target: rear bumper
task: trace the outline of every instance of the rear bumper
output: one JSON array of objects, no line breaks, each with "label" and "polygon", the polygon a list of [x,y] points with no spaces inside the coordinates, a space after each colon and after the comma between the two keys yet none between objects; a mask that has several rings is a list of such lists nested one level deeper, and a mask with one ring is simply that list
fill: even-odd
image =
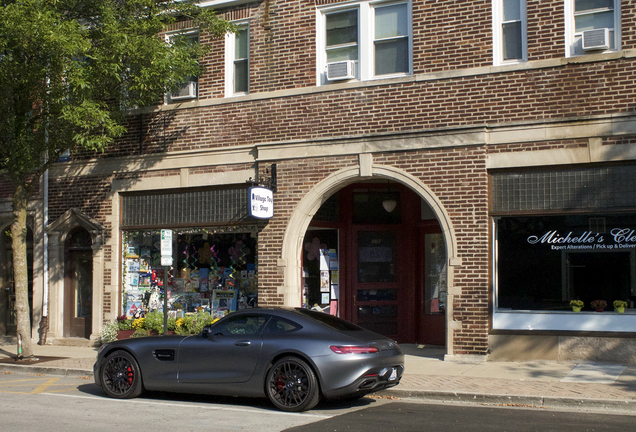
[{"label": "rear bumper", "polygon": [[393,387],[399,384],[404,370],[403,364],[398,364],[388,367],[372,368],[361,375],[349,385],[328,391],[323,391],[323,395],[327,398],[342,398],[367,394]]}]

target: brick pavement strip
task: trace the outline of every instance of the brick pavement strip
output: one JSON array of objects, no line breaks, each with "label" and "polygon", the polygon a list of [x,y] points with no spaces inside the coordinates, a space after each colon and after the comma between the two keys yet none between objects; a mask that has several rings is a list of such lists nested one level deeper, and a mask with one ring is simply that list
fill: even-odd
[{"label": "brick pavement strip", "polygon": [[636,400],[636,383],[627,384],[618,382],[613,384],[569,383],[533,380],[534,381],[496,379],[490,378],[436,376],[414,375],[408,375],[403,377],[401,383],[394,389],[404,391],[413,390],[411,391],[422,390],[440,392],[451,392],[478,394],[505,395],[518,395],[542,397],[569,398],[608,399],[617,400]]}]

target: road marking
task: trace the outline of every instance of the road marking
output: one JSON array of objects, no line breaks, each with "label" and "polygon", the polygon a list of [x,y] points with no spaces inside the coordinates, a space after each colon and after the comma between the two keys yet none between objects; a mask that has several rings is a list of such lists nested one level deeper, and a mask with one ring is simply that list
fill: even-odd
[{"label": "road marking", "polygon": [[[72,391],[77,389],[77,384],[55,384],[62,378],[52,378],[48,379],[44,378],[35,378],[33,379],[25,379],[5,381],[0,381],[0,393],[23,394],[39,394],[53,392],[57,392]],[[26,387],[31,388],[36,384],[44,380],[47,381],[39,385],[34,389],[30,391],[18,391],[4,390],[4,388],[15,388],[17,387],[22,388]],[[58,387],[63,386],[70,386],[74,388],[67,389],[47,390],[52,386]]]},{"label": "road marking", "polygon": [[61,378],[52,378],[47,381],[39,386],[30,393],[33,394],[37,394],[44,393],[49,387],[57,382]]},{"label": "road marking", "polygon": [[129,400],[131,399],[122,400],[100,397],[63,394],[57,393],[47,392],[42,395],[67,397],[85,399],[90,399],[113,402],[114,403],[124,403],[128,404],[132,403],[154,405],[170,407],[202,409],[229,411],[244,412],[264,414],[270,414],[278,416],[291,416],[312,417],[322,419],[328,419],[334,417],[331,415],[326,415],[302,413],[291,413],[280,411],[275,411],[241,408],[234,408],[223,405],[224,406],[196,405],[185,403],[154,402],[146,400]]}]

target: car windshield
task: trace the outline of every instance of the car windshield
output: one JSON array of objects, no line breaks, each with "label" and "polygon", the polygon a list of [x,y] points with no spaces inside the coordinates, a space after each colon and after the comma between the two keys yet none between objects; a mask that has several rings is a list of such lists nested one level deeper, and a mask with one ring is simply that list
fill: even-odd
[{"label": "car windshield", "polygon": [[361,327],[337,317],[321,312],[312,311],[308,309],[297,308],[296,311],[302,314],[306,315],[323,324],[329,327],[338,331],[364,331]]}]

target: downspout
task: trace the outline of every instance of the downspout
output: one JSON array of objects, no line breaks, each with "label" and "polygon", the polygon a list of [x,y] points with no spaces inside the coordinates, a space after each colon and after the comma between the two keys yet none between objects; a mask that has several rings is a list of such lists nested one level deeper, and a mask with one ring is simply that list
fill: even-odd
[{"label": "downspout", "polygon": [[[48,226],[49,210],[49,170],[47,169],[43,175],[43,259],[43,274],[44,280],[43,289],[42,312],[42,320],[41,318],[39,333],[40,337],[38,343],[40,345],[45,345],[46,343],[48,330],[48,309],[49,287],[49,265],[48,242],[48,234],[46,230]],[[48,161],[48,153],[46,157]]]}]

